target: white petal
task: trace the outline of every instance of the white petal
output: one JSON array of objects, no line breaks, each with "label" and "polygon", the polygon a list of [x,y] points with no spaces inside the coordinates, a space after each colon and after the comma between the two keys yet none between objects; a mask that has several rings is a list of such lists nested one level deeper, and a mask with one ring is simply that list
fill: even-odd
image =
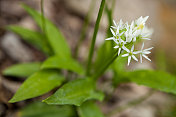
[{"label": "white petal", "polygon": [[118,56],[120,54],[121,50],[121,48],[119,48],[118,52]]},{"label": "white petal", "polygon": [[142,54],[140,54],[140,61],[142,64]]},{"label": "white petal", "polygon": [[149,56],[147,56],[143,54],[142,56],[148,60],[151,61],[148,57]]},{"label": "white petal", "polygon": [[134,44],[131,49],[132,52],[134,49]]},{"label": "white petal", "polygon": [[154,48],[152,46],[151,48],[145,49],[145,51],[148,51]]},{"label": "white petal", "polygon": [[141,39],[148,40],[152,40],[149,38],[143,38]]},{"label": "white petal", "polygon": [[118,35],[120,36],[124,34],[125,33],[123,32]]},{"label": "white petal", "polygon": [[112,28],[110,28],[111,32],[113,35],[114,36],[116,36],[114,30],[113,32]]},{"label": "white petal", "polygon": [[116,31],[116,35],[119,34],[119,26],[118,26]]},{"label": "white petal", "polygon": [[135,61],[139,61],[138,60],[133,54],[132,57]]},{"label": "white petal", "polygon": [[137,51],[133,52],[133,54],[138,54],[142,52],[140,51]]},{"label": "white petal", "polygon": [[136,37],[134,37],[133,42],[136,42]]},{"label": "white petal", "polygon": [[113,26],[110,27],[116,29],[118,28],[114,26]]},{"label": "white petal", "polygon": [[114,24],[117,28],[117,25],[114,19],[113,21]]},{"label": "white petal", "polygon": [[152,52],[148,51],[143,51],[143,54],[150,54]]},{"label": "white petal", "polygon": [[129,56],[128,52],[127,54],[122,55],[122,57],[124,57]]},{"label": "white petal", "polygon": [[121,48],[128,52],[129,52],[131,51],[124,46]]},{"label": "white petal", "polygon": [[114,37],[109,37],[111,38],[104,39],[107,40],[114,40]]},{"label": "white petal", "polygon": [[147,16],[143,18],[143,23],[145,23],[149,17],[150,16]]},{"label": "white petal", "polygon": [[119,48],[118,44],[117,46],[113,47],[115,48]]},{"label": "white petal", "polygon": [[129,65],[131,60],[131,56],[129,56],[128,59],[128,67]]}]

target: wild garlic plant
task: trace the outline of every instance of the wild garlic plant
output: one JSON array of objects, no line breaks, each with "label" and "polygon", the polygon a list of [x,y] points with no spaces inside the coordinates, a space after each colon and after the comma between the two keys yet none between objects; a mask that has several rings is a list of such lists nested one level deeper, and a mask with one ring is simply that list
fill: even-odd
[{"label": "wild garlic plant", "polygon": [[[141,50],[136,51],[134,50],[134,46],[136,43],[137,42],[145,40],[152,40],[148,37],[150,37],[152,33],[152,31],[148,29],[145,25],[146,22],[149,16],[144,17],[143,19],[142,15],[140,18],[134,21],[129,25],[128,22],[124,23],[123,23],[122,19],[117,25],[115,21],[113,21],[114,25],[113,27],[112,25],[110,29],[113,36],[109,38],[105,39],[108,40],[113,40],[117,46],[113,47],[118,49],[118,54],[119,56],[122,51],[126,51],[126,54],[123,54],[122,57],[128,57],[128,66],[130,63],[132,57],[135,61],[139,61],[138,60],[136,57],[137,54],[141,55],[140,56],[140,60],[142,64],[142,57],[146,58],[147,60],[152,61],[145,55],[152,53],[148,50],[151,50],[153,47],[146,49],[144,49],[144,42],[142,45]],[[132,46],[129,46],[130,45]]]},{"label": "wild garlic plant", "polygon": [[[79,50],[82,40],[86,36],[81,36],[76,52],[76,57],[72,56],[70,47],[69,47],[64,36],[58,28],[48,19],[44,15],[43,9],[41,14],[32,8],[26,5],[22,5],[25,10],[30,14],[42,31],[35,31],[18,26],[11,25],[6,28],[16,33],[23,39],[41,51],[46,55],[47,59],[43,61],[25,63],[14,65],[4,70],[3,73],[6,76],[14,76],[27,78],[9,102],[13,103],[33,98],[50,92],[50,96],[44,99],[43,102],[49,105],[60,105],[61,109],[54,108],[59,111],[57,116],[68,117],[105,117],[96,104],[95,100],[103,101],[103,99],[108,95],[103,91],[97,90],[96,84],[101,76],[105,73],[107,69],[113,73],[112,80],[112,86],[115,90],[120,83],[132,82],[141,85],[142,85],[165,92],[176,94],[176,77],[164,71],[152,70],[140,70],[128,71],[125,69],[126,59],[124,58],[128,57],[128,65],[130,64],[131,58],[138,62],[137,55],[140,57],[141,64],[143,57],[150,61],[151,61],[147,56],[152,48],[144,49],[144,42],[143,42],[140,50],[136,50],[136,44],[140,43],[140,42],[150,40],[150,36],[153,32],[147,28],[145,24],[149,16],[141,17],[130,24],[128,22],[124,23],[121,19],[119,23],[114,22],[114,26],[111,26],[112,12],[113,10],[108,8],[105,2],[105,0],[102,0],[100,6],[90,46],[88,60],[82,64],[77,60],[77,56],[79,56]],[[108,16],[110,29],[113,36],[106,39],[115,43],[109,45],[107,40],[98,50],[99,50],[95,55],[94,52],[95,42],[104,8],[105,4],[106,6],[106,12]],[[45,105],[41,105],[40,112],[46,112],[42,107],[48,107]],[[112,113],[104,113],[108,116],[117,111],[112,109]],[[57,90],[53,95],[50,91],[57,88]],[[83,33],[87,33],[86,28],[83,28]],[[34,117],[38,114],[34,109]],[[86,26],[89,24],[88,20],[86,20]],[[96,60],[91,59],[96,55]],[[113,46],[117,51],[112,50]],[[64,74],[63,71],[67,71],[67,74]],[[147,96],[152,95],[149,92]],[[115,5],[113,1],[111,5]],[[91,1],[95,3],[95,0]],[[28,111],[24,111],[23,114]],[[43,5],[43,0],[41,2]],[[70,77],[74,76],[74,78]],[[53,108],[49,110],[55,109]]]}]

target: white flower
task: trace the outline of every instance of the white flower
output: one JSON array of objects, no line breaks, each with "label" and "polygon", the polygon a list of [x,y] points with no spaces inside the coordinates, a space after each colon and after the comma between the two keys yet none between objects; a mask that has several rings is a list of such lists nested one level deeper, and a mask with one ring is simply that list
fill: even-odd
[{"label": "white flower", "polygon": [[124,32],[120,33],[119,32],[119,28],[118,26],[115,33],[114,30],[111,28],[110,27],[111,32],[113,35],[114,36],[106,39],[104,40],[113,40],[117,45],[118,43],[117,39],[118,41],[117,37],[118,39],[123,33]]},{"label": "white flower", "polygon": [[[153,31],[149,29],[145,26],[145,22],[146,22],[149,16],[144,17],[144,19],[141,15],[141,17],[136,20],[137,21],[132,21],[131,25],[130,23],[129,25],[128,22],[125,23],[125,25],[121,19],[120,22],[117,24],[113,19],[114,26],[111,26],[110,30],[113,36],[109,38],[105,39],[108,40],[113,40],[116,44],[116,46],[114,48],[118,49],[118,55],[120,55],[121,51],[125,50],[127,53],[121,56],[124,57],[128,57],[128,66],[130,63],[131,59],[134,59],[135,61],[139,61],[138,60],[135,55],[138,54],[140,55],[140,60],[142,64],[142,56],[150,61],[152,61],[145,55],[152,53],[148,50],[150,50],[153,48],[144,49],[143,51],[144,46],[144,42],[140,51],[135,51],[134,53],[134,46],[136,43],[137,42],[141,40],[141,39],[150,40],[150,37]],[[132,47],[131,49],[127,48],[130,44]]]},{"label": "white flower", "polygon": [[113,20],[114,26],[110,26],[115,29],[119,28],[119,30],[121,30],[125,27],[123,27],[123,22],[121,18],[120,21],[118,24],[114,21],[116,20]]},{"label": "white flower", "polygon": [[149,57],[145,55],[147,54],[149,54],[152,53],[148,50],[151,50],[153,47],[146,49],[143,50],[144,46],[144,44],[143,42],[141,49],[141,51],[137,51],[140,53],[140,61],[142,64],[142,57],[146,58],[147,60],[152,61],[148,58]]},{"label": "white flower", "polygon": [[118,55],[119,55],[123,47],[126,43],[127,42],[123,41],[119,36],[119,38],[117,46],[113,47],[116,48],[120,49],[118,51]]},{"label": "white flower", "polygon": [[131,42],[134,37],[134,41],[136,41],[136,36],[133,29],[134,27],[134,20],[129,27],[127,23],[126,26],[127,31],[125,33],[126,40],[127,42]]},{"label": "white flower", "polygon": [[153,30],[146,27],[145,27],[141,30],[140,37],[141,35],[141,39],[150,40],[152,40],[150,38],[151,34],[152,36]]},{"label": "white flower", "polygon": [[128,66],[130,63],[132,57],[135,61],[139,61],[138,60],[134,55],[134,54],[138,54],[140,52],[133,52],[134,50],[134,44],[131,49],[132,50],[127,49],[124,45],[123,48],[123,49],[128,53],[121,56],[124,57],[128,56]]},{"label": "white flower", "polygon": [[149,16],[144,17],[144,19],[142,16],[135,21],[135,25],[137,26],[137,29],[143,29],[145,25],[145,23],[149,17]]}]

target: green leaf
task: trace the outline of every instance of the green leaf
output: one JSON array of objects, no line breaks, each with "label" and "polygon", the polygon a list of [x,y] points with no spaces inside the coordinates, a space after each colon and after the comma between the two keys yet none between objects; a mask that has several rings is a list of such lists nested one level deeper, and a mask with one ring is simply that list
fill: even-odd
[{"label": "green leaf", "polygon": [[85,101],[87,100],[94,99],[102,100],[104,96],[101,92],[99,92],[95,91],[95,82],[93,81],[89,78],[84,78],[86,79],[79,79],[69,82],[59,89],[57,90],[55,94],[51,96],[44,100],[47,104],[58,104],[62,105],[65,104],[69,104],[79,106]]},{"label": "green leaf", "polygon": [[79,74],[84,74],[84,70],[80,64],[75,60],[70,58],[63,58],[58,56],[54,56],[49,58],[42,64],[41,68],[44,69],[62,69],[69,70],[75,72]]},{"label": "green leaf", "polygon": [[39,71],[41,63],[37,62],[33,62],[35,63],[27,63],[17,64],[9,67],[3,71],[3,75],[10,76],[23,77],[27,77],[38,71]]},{"label": "green leaf", "polygon": [[88,101],[84,103],[79,107],[78,108],[78,113],[80,117],[104,117],[103,113],[101,111],[97,105],[93,102],[92,101]]},{"label": "green leaf", "polygon": [[9,102],[12,103],[20,101],[31,98],[38,96],[39,96],[48,92],[56,87],[62,85],[60,84],[64,81],[64,77],[59,74],[58,73],[57,71],[53,70],[42,70],[44,71],[40,71],[34,74],[27,79],[20,87],[16,93],[13,97]]},{"label": "green leaf", "polygon": [[23,39],[29,43],[33,45],[38,49],[42,51],[47,55],[51,55],[51,53],[52,53],[50,48],[48,44],[45,36],[38,32],[28,29],[18,26],[8,26],[7,28],[12,31],[21,36],[22,38]]},{"label": "green leaf", "polygon": [[75,117],[76,114],[74,108],[71,106],[58,106],[48,105],[44,103],[40,102],[37,102],[30,104],[25,107],[19,112],[20,116],[21,117]]},{"label": "green leaf", "polygon": [[131,81],[136,83],[140,85],[144,85],[148,87],[156,89],[162,91],[169,93],[171,93],[176,94],[176,77],[168,73],[161,71],[145,70],[136,70],[138,71],[128,72],[127,72],[125,76]]},{"label": "green leaf", "polygon": [[[55,54],[56,54],[61,57],[66,58],[71,57],[71,52],[69,47],[63,35],[62,34],[54,24],[52,24],[52,22],[45,18],[45,30],[46,30],[45,32],[49,42]],[[43,18],[41,14],[29,7],[25,5],[23,5],[24,9],[31,15],[40,27],[42,29],[43,26],[42,19]]]}]

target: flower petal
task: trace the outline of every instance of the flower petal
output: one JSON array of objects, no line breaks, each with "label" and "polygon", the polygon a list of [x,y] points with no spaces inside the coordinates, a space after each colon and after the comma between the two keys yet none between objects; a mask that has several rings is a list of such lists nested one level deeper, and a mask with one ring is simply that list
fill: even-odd
[{"label": "flower petal", "polygon": [[113,21],[114,24],[117,28],[117,25],[114,19]]},{"label": "flower petal", "polygon": [[128,59],[128,67],[129,65],[131,60],[131,56],[129,56]]},{"label": "flower petal", "polygon": [[131,49],[132,53],[134,49],[134,44]]},{"label": "flower petal", "polygon": [[135,61],[139,61],[138,60],[133,54],[132,57]]},{"label": "flower petal", "polygon": [[133,52],[133,54],[138,54],[142,52],[140,51],[137,51]]},{"label": "flower petal", "polygon": [[121,48],[119,48],[118,52],[118,56],[120,54],[121,50]]},{"label": "flower petal", "polygon": [[104,39],[107,40],[114,40],[114,37],[109,37],[111,38]]},{"label": "flower petal", "polygon": [[122,50],[123,49],[128,52],[129,52],[131,51],[124,46],[122,46]]},{"label": "flower petal", "polygon": [[151,59],[147,58],[149,57],[143,54],[142,56],[148,60],[151,61]]},{"label": "flower petal", "polygon": [[140,54],[140,61],[142,64],[142,54]]},{"label": "flower petal", "polygon": [[117,46],[113,47],[115,48],[119,48],[118,44]]},{"label": "flower petal", "polygon": [[149,38],[140,38],[146,40],[152,40]]},{"label": "flower petal", "polygon": [[151,47],[151,48],[146,49],[143,51],[148,51],[154,48],[155,47]]},{"label": "flower petal", "polygon": [[112,28],[110,28],[111,32],[113,35],[114,36],[116,36],[114,30],[113,32]]},{"label": "flower petal", "polygon": [[125,54],[121,56],[123,57],[129,56],[129,53]]}]

